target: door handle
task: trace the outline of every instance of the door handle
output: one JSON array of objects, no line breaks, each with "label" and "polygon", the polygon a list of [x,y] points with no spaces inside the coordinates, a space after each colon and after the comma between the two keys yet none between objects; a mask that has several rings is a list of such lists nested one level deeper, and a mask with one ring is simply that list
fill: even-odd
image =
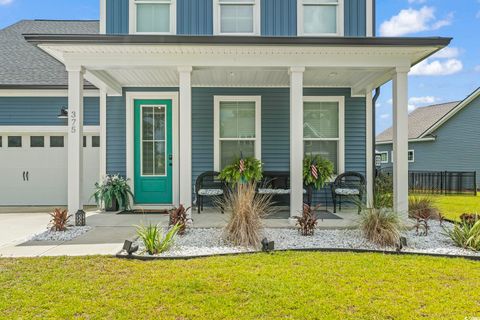
[{"label": "door handle", "polygon": [[29,180],[29,171],[27,171],[26,176],[28,182]]},{"label": "door handle", "polygon": [[169,166],[172,166],[173,155],[170,154],[169,157]]},{"label": "door handle", "polygon": [[26,178],[25,171],[23,171],[23,181],[27,180],[24,178]]}]

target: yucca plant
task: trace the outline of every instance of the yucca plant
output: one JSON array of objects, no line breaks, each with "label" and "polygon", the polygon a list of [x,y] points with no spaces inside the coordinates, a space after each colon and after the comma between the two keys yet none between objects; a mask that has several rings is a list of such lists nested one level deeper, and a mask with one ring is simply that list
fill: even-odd
[{"label": "yucca plant", "polygon": [[367,240],[380,246],[385,247],[389,246],[391,247],[399,244],[400,238],[400,231],[402,227],[399,215],[391,210],[382,208],[364,208],[361,215],[360,222],[360,227]]},{"label": "yucca plant", "polygon": [[93,195],[98,207],[101,207],[103,203],[105,208],[111,208],[117,202],[120,210],[130,210],[130,200],[133,196],[128,180],[118,175],[107,175],[102,182],[97,182],[95,185],[95,191]]},{"label": "yucca plant", "polygon": [[460,222],[455,224],[452,230],[445,228],[447,234],[457,246],[465,249],[469,249],[475,251],[480,251],[480,219],[476,218],[473,220],[467,218],[472,218],[469,215]]},{"label": "yucca plant", "polygon": [[148,226],[136,226],[137,234],[143,243],[145,247],[145,251],[150,255],[154,255],[162,253],[170,249],[173,244],[175,236],[176,236],[180,229],[180,225],[178,224],[174,225],[167,233],[164,238],[161,229],[160,225],[154,225],[150,223]]},{"label": "yucca plant", "polygon": [[68,215],[68,211],[67,210],[57,209],[59,208],[55,209],[53,213],[50,213],[51,219],[49,226],[52,231],[65,231],[67,230],[68,222],[72,215]]},{"label": "yucca plant", "polygon": [[261,244],[261,236],[263,227],[262,218],[275,212],[275,208],[272,205],[272,196],[268,195],[263,195],[256,193],[256,188],[254,183],[249,183],[245,184],[240,184],[231,192],[226,195],[219,205],[225,208],[230,209],[232,213],[224,231],[224,236],[226,240],[238,246],[250,247],[255,248],[259,248]]}]

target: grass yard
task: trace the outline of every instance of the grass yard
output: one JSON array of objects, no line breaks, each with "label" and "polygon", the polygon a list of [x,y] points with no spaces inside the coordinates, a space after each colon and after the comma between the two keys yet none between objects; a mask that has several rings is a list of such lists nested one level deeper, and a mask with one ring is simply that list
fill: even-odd
[{"label": "grass yard", "polygon": [[0,259],[0,319],[68,319],[72,318],[87,319],[272,319],[462,319],[480,316],[480,262],[457,259],[372,254],[290,253],[261,254],[212,258],[187,261],[166,261],[144,262],[120,260],[105,257],[67,258]]},{"label": "grass yard", "polygon": [[464,213],[480,213],[480,196],[475,197],[471,195],[432,195],[428,197],[433,198],[438,208],[445,218],[456,221],[460,221],[459,217]]}]

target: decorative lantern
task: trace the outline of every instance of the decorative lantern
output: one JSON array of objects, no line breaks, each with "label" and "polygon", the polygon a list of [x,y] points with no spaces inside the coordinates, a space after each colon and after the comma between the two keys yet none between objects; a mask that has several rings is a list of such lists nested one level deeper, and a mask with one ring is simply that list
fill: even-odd
[{"label": "decorative lantern", "polygon": [[85,211],[81,210],[78,210],[75,215],[75,225],[78,226],[85,226],[86,224],[86,215]]}]

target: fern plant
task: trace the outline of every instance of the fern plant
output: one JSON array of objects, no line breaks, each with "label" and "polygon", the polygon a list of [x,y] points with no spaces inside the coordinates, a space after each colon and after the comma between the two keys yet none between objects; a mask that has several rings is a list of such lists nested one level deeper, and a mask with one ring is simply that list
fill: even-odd
[{"label": "fern plant", "polygon": [[[333,176],[334,172],[334,166],[332,162],[317,155],[309,155],[305,157],[303,163],[303,174],[304,184],[307,186],[313,187],[317,190],[324,187],[327,181]],[[316,169],[317,175],[316,177],[313,173],[314,168]]]},{"label": "fern plant", "polygon": [[242,183],[243,184],[260,181],[262,178],[262,165],[261,161],[253,157],[250,157],[243,159],[243,171],[241,164],[242,159],[237,159],[230,165],[224,168],[219,175],[220,179],[231,185],[234,185],[238,183]]},{"label": "fern plant", "polygon": [[173,244],[175,237],[181,228],[180,224],[174,225],[167,233],[164,238],[160,226],[151,224],[147,226],[137,226],[137,234],[143,243],[145,247],[145,251],[150,255],[154,255],[162,253],[170,249]]},{"label": "fern plant", "polygon": [[112,207],[116,200],[120,210],[129,210],[131,207],[130,203],[133,196],[128,180],[118,175],[107,175],[102,182],[97,182],[95,185],[95,191],[93,195],[98,207],[101,207],[102,203],[106,208]]}]

